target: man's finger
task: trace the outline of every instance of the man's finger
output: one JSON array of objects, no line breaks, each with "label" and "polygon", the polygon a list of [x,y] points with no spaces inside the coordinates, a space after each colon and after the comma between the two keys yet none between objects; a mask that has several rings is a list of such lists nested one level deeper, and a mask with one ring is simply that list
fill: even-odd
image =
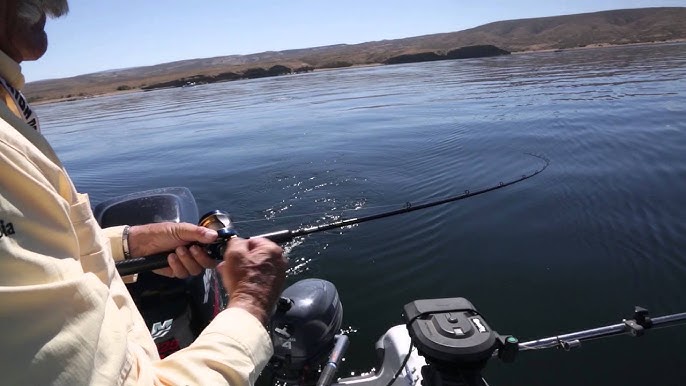
[{"label": "man's finger", "polygon": [[204,268],[215,268],[218,262],[207,254],[204,249],[196,245],[194,245],[188,248],[191,254],[196,261]]},{"label": "man's finger", "polygon": [[174,232],[177,236],[179,240],[188,242],[192,242],[194,241],[204,243],[210,243],[215,241],[218,237],[217,232],[211,229],[204,227],[198,226],[188,223],[173,224],[177,232]]},{"label": "man's finger", "polygon": [[227,242],[227,246],[225,254],[225,260],[229,261],[237,259],[243,256],[247,256],[250,250],[249,247],[248,240],[243,239],[239,238],[232,238]]},{"label": "man's finger", "polygon": [[189,276],[189,273],[180,261],[178,257],[175,253],[171,253],[168,257],[168,263],[174,273],[174,277],[181,278],[185,278]]},{"label": "man's finger", "polygon": [[248,246],[250,250],[256,249],[258,248],[267,253],[273,256],[280,255],[287,261],[287,258],[283,252],[283,249],[272,241],[265,238],[249,238],[248,241]]},{"label": "man's finger", "polygon": [[175,251],[178,258],[181,263],[189,274],[194,276],[199,274],[203,271],[203,267],[201,267],[199,263],[195,260],[186,247],[177,247]]},{"label": "man's finger", "polygon": [[165,276],[167,277],[174,278],[175,276],[173,270],[169,267],[164,267],[166,268],[156,269],[158,270],[153,270],[153,272],[159,275]]}]

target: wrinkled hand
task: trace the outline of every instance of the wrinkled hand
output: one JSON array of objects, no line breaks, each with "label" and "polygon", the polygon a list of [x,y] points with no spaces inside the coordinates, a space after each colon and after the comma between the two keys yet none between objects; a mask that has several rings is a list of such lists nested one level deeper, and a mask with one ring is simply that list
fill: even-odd
[{"label": "wrinkled hand", "polygon": [[272,309],[280,294],[285,280],[285,273],[287,265],[287,260],[283,255],[283,250],[276,244],[264,238],[255,238],[247,239],[233,238],[228,241],[226,250],[224,254],[224,262],[220,263],[218,267],[225,288],[230,295],[229,307],[236,307],[245,309],[266,325]]},{"label": "wrinkled hand", "polygon": [[129,233],[129,249],[132,256],[139,257],[174,250],[168,257],[169,267],[153,271],[158,274],[170,277],[185,278],[192,275],[197,275],[203,272],[204,268],[212,268],[217,265],[217,261],[211,258],[201,246],[189,244],[196,243],[210,243],[215,241],[217,237],[216,231],[189,223],[164,222],[135,226],[131,227]]}]

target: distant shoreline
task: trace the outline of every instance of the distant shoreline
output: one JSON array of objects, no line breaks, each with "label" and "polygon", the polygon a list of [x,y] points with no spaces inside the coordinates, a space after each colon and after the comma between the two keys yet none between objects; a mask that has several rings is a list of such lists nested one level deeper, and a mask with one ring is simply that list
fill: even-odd
[{"label": "distant shoreline", "polygon": [[[642,46],[666,44],[686,43],[686,39],[675,39],[674,40],[647,42],[619,44],[603,43],[592,44],[581,47],[576,47],[561,49],[543,49],[537,50],[515,51],[510,54],[514,55],[533,54],[541,53],[562,52],[582,50],[619,47],[625,47]],[[59,98],[39,100],[30,103],[34,106],[67,102],[104,97],[133,93],[150,92],[139,88],[131,88],[133,89],[112,91],[81,97]],[[311,72],[321,72],[337,70],[355,69],[369,67],[386,66],[386,64],[380,63],[371,63],[367,64],[357,64],[346,67],[332,68],[317,68]],[[280,75],[284,77],[289,75]],[[461,59],[453,59],[456,60],[463,60]]]},{"label": "distant shoreline", "polygon": [[[686,42],[686,7],[646,7],[521,19],[496,21],[465,30],[351,44],[335,44],[324,46],[260,52],[243,55],[229,55],[206,58],[187,59],[153,65],[107,70],[58,79],[47,79],[27,83],[22,91],[31,103],[56,103],[130,92],[176,87],[186,87],[212,83],[279,76],[331,69],[357,68],[370,65],[411,63],[492,56],[502,54],[501,50],[519,55],[526,54],[637,45]],[[493,47],[498,50],[489,51],[484,47]]]},{"label": "distant shoreline", "polygon": [[624,47],[639,46],[654,45],[667,44],[682,43],[686,43],[686,39],[675,39],[671,40],[663,41],[645,42],[633,43],[617,44],[605,43],[591,44],[586,46],[580,47],[576,47],[561,49],[548,49],[534,50],[520,51],[512,52],[512,55],[527,54],[534,53],[555,52],[574,51],[578,50],[595,49],[601,48]]}]

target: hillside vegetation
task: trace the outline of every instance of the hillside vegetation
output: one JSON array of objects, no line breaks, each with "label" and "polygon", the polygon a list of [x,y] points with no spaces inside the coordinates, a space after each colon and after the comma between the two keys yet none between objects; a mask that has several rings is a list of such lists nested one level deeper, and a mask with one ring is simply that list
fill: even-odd
[{"label": "hillside vegetation", "polygon": [[482,45],[493,45],[511,52],[566,49],[592,46],[686,40],[686,7],[673,8],[653,8],[631,9],[539,18],[500,21],[461,31],[390,40],[377,41],[351,45],[343,44],[311,48],[187,60],[150,66],[108,71],[61,79],[39,81],[27,84],[25,93],[29,99],[35,101],[86,97],[115,91],[141,89],[158,84],[183,85],[193,79],[238,79],[249,70],[254,72],[281,66],[292,68],[319,69],[360,65],[381,64],[393,57],[430,52],[444,55],[449,51],[467,46]]}]

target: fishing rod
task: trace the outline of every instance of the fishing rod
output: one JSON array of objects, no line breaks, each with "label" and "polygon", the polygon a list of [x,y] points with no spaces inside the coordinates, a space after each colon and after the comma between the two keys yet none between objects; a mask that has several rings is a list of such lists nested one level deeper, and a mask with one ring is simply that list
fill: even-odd
[{"label": "fishing rod", "polygon": [[[319,225],[305,227],[291,230],[287,229],[251,236],[247,238],[264,237],[275,243],[280,244],[291,241],[296,238],[312,234],[394,216],[466,199],[504,188],[518,183],[533,177],[544,171],[550,165],[550,160],[545,157],[530,153],[524,153],[544,161],[544,166],[528,174],[523,174],[517,178],[474,191],[466,190],[461,194],[419,204],[407,202],[402,208],[378,213],[366,216],[341,220]],[[209,255],[218,260],[223,260],[223,247],[230,238],[238,236],[227,212],[216,210],[203,215],[198,224],[214,230],[219,234],[217,240],[213,243],[205,246]],[[166,267],[169,252],[142,257],[137,257],[117,262],[116,267],[120,275],[124,276]]]}]

